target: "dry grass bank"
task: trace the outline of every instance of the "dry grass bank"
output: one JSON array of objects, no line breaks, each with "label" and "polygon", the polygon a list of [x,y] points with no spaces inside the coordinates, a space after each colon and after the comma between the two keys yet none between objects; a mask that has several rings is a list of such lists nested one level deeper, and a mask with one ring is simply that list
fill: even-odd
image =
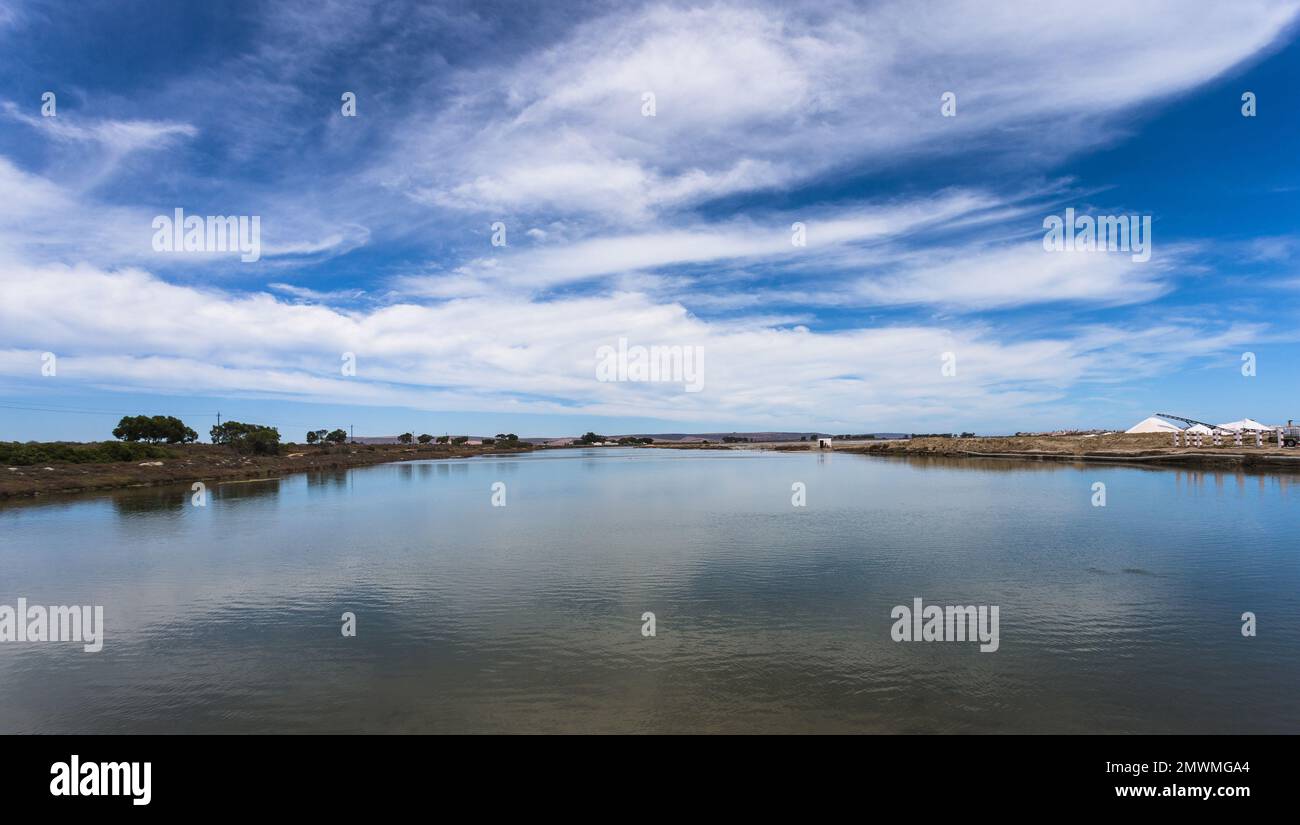
[{"label": "dry grass bank", "polygon": [[203,444],[159,447],[163,454],[140,461],[120,461],[100,463],[55,462],[26,466],[0,466],[0,499],[15,497],[202,481],[206,483],[243,479],[272,478],[295,473],[342,469],[388,462],[430,459],[464,458],[481,455],[531,451],[532,445],[505,446],[399,445],[345,445],[326,447],[285,444],[278,455],[266,456],[241,455],[229,448]]}]

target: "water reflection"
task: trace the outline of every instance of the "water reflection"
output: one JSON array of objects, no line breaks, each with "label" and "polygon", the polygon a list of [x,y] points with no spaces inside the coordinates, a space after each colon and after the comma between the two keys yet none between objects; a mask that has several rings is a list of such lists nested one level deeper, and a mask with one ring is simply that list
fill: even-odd
[{"label": "water reflection", "polygon": [[[1149,470],[1123,466],[740,451],[572,450],[505,458],[386,465],[211,488],[208,508],[193,508],[186,487],[67,499],[51,506],[0,507],[0,564],[6,592],[56,604],[104,604],[108,629],[105,650],[93,658],[56,645],[0,645],[0,732],[329,731],[840,731],[1300,732],[1300,577],[1289,479],[1234,471]],[[958,644],[898,644],[890,639],[890,608],[916,597],[934,604],[992,604],[1002,608],[1002,646],[992,655]],[[1244,640],[1236,619],[1245,608],[1270,617],[1269,632]],[[491,507],[490,484],[509,477],[508,507]],[[358,637],[339,636],[342,611],[358,614]],[[658,636],[641,637],[641,613],[658,615]],[[807,484],[807,507],[791,506],[791,482]],[[1107,508],[1090,506],[1092,483],[1108,486]]]},{"label": "water reflection", "polygon": [[314,492],[325,492],[332,488],[345,488],[349,480],[349,469],[335,469],[313,472],[304,474],[309,491]]},{"label": "water reflection", "polygon": [[230,501],[264,499],[277,497],[280,493],[284,480],[279,478],[220,482],[208,487],[210,501]]},{"label": "water reflection", "polygon": [[185,490],[179,489],[172,484],[165,487],[154,487],[117,491],[110,494],[110,498],[114,511],[121,517],[127,517],[138,514],[145,514],[179,510],[190,503],[190,499]]}]

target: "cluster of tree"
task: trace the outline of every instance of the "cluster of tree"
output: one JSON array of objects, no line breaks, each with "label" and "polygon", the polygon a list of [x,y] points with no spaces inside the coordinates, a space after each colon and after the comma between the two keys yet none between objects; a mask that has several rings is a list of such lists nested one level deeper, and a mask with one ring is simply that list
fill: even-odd
[{"label": "cluster of tree", "polygon": [[977,436],[972,432],[963,432],[959,435],[951,433],[914,433],[910,434],[910,438],[954,438],[958,437],[965,438],[972,438]]},{"label": "cluster of tree", "polygon": [[496,441],[508,442],[512,444],[519,441],[519,437],[515,434],[511,433],[505,434],[497,433],[495,440]]},{"label": "cluster of tree", "polygon": [[636,437],[628,436],[626,437],[619,438],[617,444],[625,446],[632,446],[653,443],[653,439],[646,437]]},{"label": "cluster of tree", "polygon": [[724,436],[722,440],[725,443],[748,443],[752,442],[752,439],[748,437],[730,436]]},{"label": "cluster of tree", "polygon": [[332,431],[328,431],[324,429],[309,431],[306,436],[306,442],[310,444],[324,443],[339,444],[347,443],[348,437],[347,432],[342,429],[336,429]]},{"label": "cluster of tree", "polygon": [[582,444],[591,444],[604,442],[608,440],[606,436],[600,435],[589,431],[581,437],[575,440],[575,443]]},{"label": "cluster of tree", "polygon": [[430,443],[435,438],[431,435],[426,433],[419,436],[417,440],[422,445]]},{"label": "cluster of tree", "polygon": [[170,444],[189,443],[196,440],[197,434],[194,430],[188,427],[178,418],[171,416],[141,416],[124,416],[112,433],[114,437],[124,441],[154,443],[165,442]]},{"label": "cluster of tree", "polygon": [[278,453],[280,436],[277,428],[232,421],[228,421],[210,428],[210,436],[213,444],[233,446],[239,452],[265,455]]},{"label": "cluster of tree", "polygon": [[412,433],[409,432],[398,435],[398,439],[399,443],[404,444],[410,444],[414,441],[414,437]]}]

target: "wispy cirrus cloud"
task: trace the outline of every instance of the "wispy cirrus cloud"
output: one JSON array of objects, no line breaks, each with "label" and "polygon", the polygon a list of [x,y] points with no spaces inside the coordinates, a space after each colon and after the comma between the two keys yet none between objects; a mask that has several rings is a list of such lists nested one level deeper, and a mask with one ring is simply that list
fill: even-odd
[{"label": "wispy cirrus cloud", "polygon": [[[1102,177],[1075,184],[1067,160],[1133,133],[1163,104],[1263,55],[1293,26],[1297,7],[1289,2],[1100,4],[1067,26],[1045,24],[1035,4],[936,3],[922,16],[907,2],[824,2],[798,7],[754,2],[590,4],[578,15],[538,6],[503,13],[463,4],[281,4],[249,17],[230,43],[191,63],[172,61],[166,81],[85,94],[54,124],[11,102],[0,117],[23,125],[0,140],[0,278],[30,286],[0,310],[7,364],[21,372],[31,351],[57,348],[70,356],[67,375],[103,387],[173,392],[187,380],[213,391],[339,402],[763,423],[941,421],[957,412],[993,422],[1018,411],[1060,410],[1080,385],[1111,379],[1121,358],[1132,381],[1273,336],[1269,316],[1171,315],[1171,304],[1208,268],[1206,241],[1161,221],[1153,260],[1141,265],[1125,256],[1046,254],[1038,242],[1042,215],[1116,182]],[[599,384],[590,376],[595,347],[620,338],[706,346],[709,391],[688,399],[652,386]],[[213,256],[157,255],[149,248],[151,218],[181,206],[192,214],[261,214],[265,257],[247,268]],[[1045,332],[1026,317],[1050,303],[1090,314]],[[961,352],[961,379],[938,384],[937,353]],[[334,375],[340,351],[356,351],[366,367],[357,381]],[[358,92],[360,117],[339,116],[339,93]],[[490,222],[506,222],[510,246],[490,246]],[[940,117],[939,94],[958,94],[958,117]],[[1257,251],[1274,267],[1284,246],[1260,240]],[[1146,210],[1127,190],[1108,209]],[[806,224],[807,246],[790,244],[793,222]],[[1174,347],[1142,332],[1150,327],[1184,342]],[[655,117],[642,116],[643,92],[655,94]],[[1142,323],[1124,308],[1144,305]]]},{"label": "wispy cirrus cloud", "polygon": [[41,131],[58,141],[73,143],[97,143],[119,156],[138,150],[163,147],[175,139],[196,137],[198,130],[188,123],[150,120],[103,120],[82,123],[65,113],[62,117],[41,117],[24,113],[13,101],[4,101],[0,106],[0,110],[10,119]]},{"label": "wispy cirrus cloud", "polygon": [[[923,17],[909,3],[829,4],[798,10],[774,5],[717,3],[702,7],[655,4],[578,25],[563,42],[489,73],[475,72],[458,79],[451,103],[411,115],[393,162],[380,167],[380,179],[419,202],[482,212],[570,212],[603,222],[629,223],[729,194],[799,184],[847,167],[878,167],[904,158],[986,150],[1015,155],[1017,165],[1054,163],[1064,155],[1113,138],[1135,106],[1194,88],[1269,45],[1296,16],[1291,3],[1256,0],[1236,6],[1103,2],[1075,26],[1047,26],[1031,8],[964,2],[935,3]],[[938,118],[939,95],[947,90],[958,93],[960,117]],[[656,95],[656,116],[642,116],[642,93]]]}]

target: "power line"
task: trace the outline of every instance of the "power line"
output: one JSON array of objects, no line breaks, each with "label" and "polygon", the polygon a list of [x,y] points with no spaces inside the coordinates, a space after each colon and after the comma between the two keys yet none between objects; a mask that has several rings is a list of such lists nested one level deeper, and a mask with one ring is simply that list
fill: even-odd
[{"label": "power line", "polygon": [[[97,410],[78,408],[56,407],[38,407],[6,404],[0,403],[0,408],[28,411],[55,412],[59,413],[105,415],[136,415],[139,411],[107,410]],[[189,412],[173,413],[178,416],[201,417],[211,417],[211,413]]]},{"label": "power line", "polygon": [[[0,409],[5,409],[72,414],[80,414],[110,416],[135,415],[140,414],[138,410],[125,411],[121,410],[96,410],[80,408],[54,407],[40,407],[0,403]],[[171,414],[177,417],[196,418],[215,418],[220,425],[221,413],[199,412],[187,412],[166,411],[158,414]],[[286,428],[317,428],[319,424],[311,424],[277,421],[263,421],[264,424]]]}]

